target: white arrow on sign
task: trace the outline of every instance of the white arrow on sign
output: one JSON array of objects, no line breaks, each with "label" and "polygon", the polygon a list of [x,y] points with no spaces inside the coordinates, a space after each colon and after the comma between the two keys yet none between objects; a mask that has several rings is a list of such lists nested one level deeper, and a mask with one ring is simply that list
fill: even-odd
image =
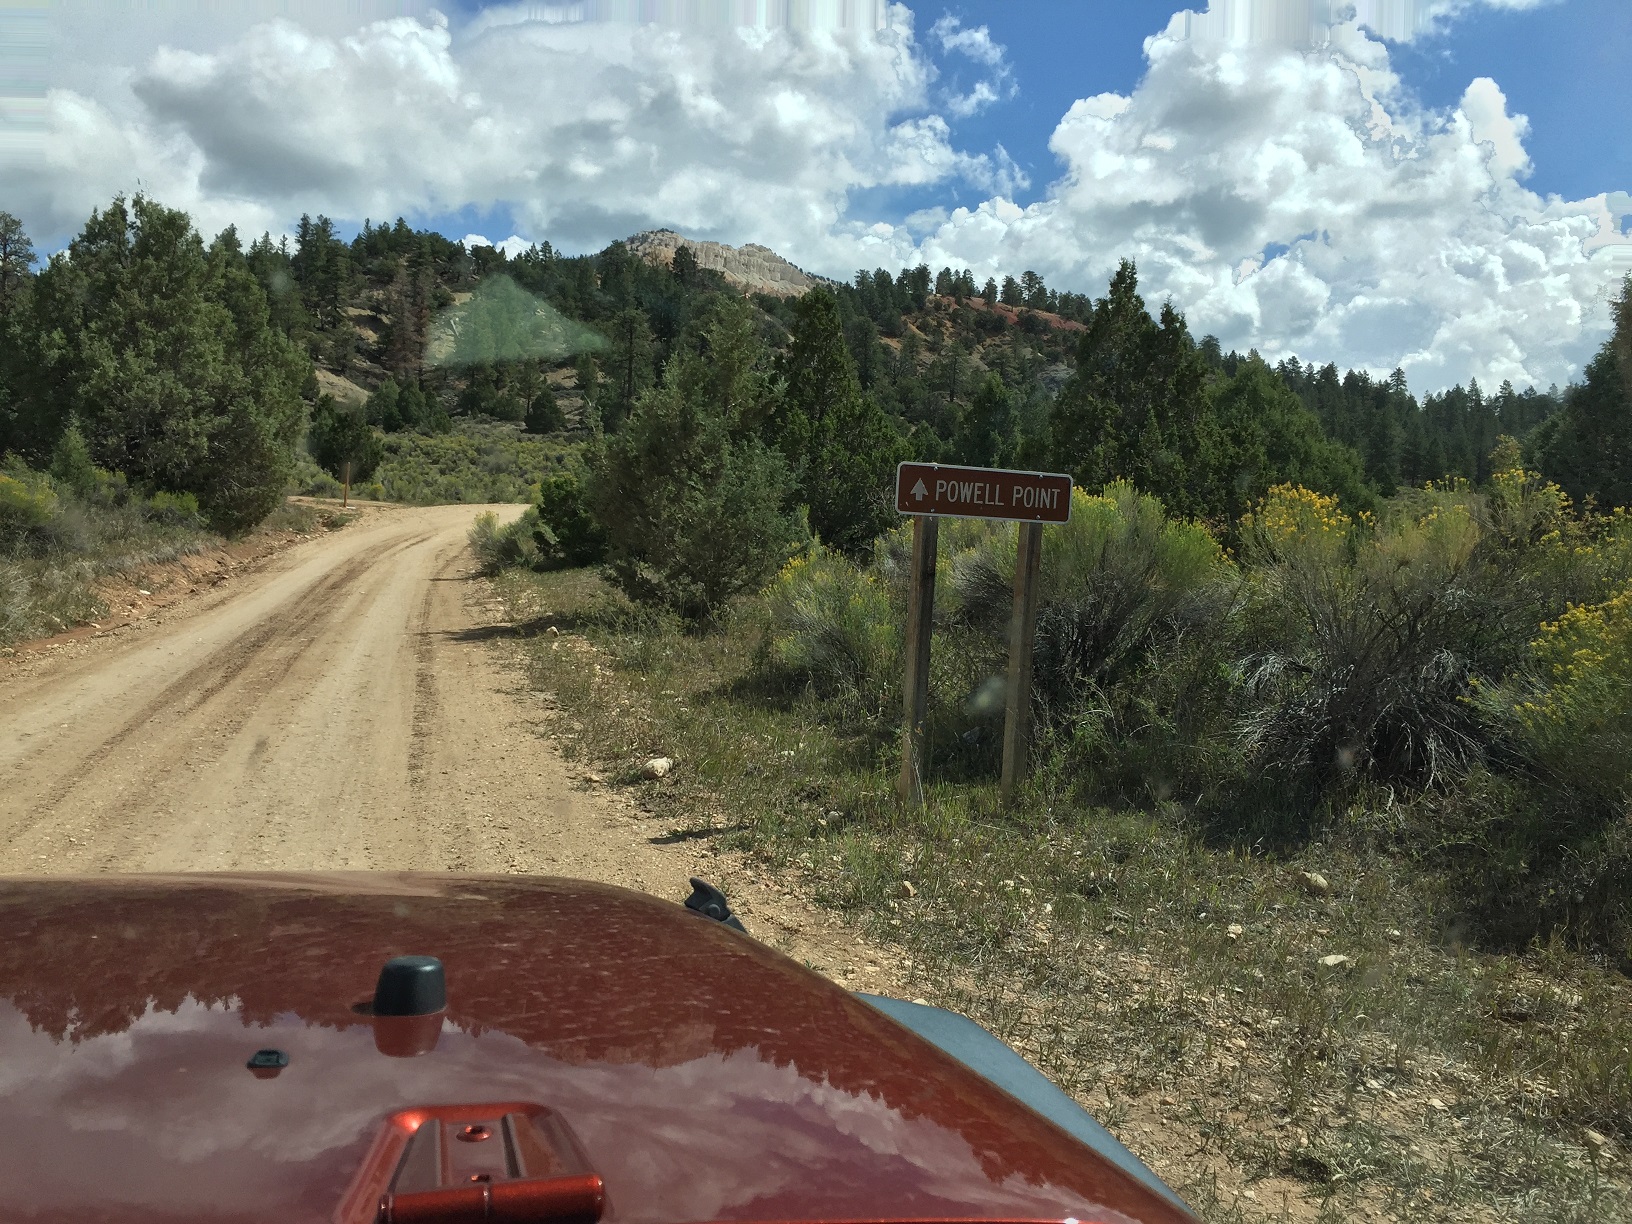
[{"label": "white arrow on sign", "polygon": [[914,498],[920,500],[924,499],[928,494],[928,490],[921,477],[911,491]]}]

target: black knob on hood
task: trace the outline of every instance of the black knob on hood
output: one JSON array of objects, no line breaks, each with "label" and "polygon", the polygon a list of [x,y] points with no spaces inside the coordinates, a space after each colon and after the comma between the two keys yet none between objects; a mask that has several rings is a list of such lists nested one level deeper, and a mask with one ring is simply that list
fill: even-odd
[{"label": "black knob on hood", "polygon": [[428,956],[411,955],[393,958],[384,965],[379,976],[373,1002],[373,1014],[380,1016],[424,1016],[444,1011],[447,1001],[445,971],[440,959]]}]

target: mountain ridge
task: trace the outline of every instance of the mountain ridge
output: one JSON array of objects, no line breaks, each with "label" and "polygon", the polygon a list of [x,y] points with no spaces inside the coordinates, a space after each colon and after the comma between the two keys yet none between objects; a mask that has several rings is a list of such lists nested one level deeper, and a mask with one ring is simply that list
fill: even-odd
[{"label": "mountain ridge", "polygon": [[676,252],[682,245],[690,249],[701,268],[720,272],[729,283],[748,292],[760,292],[782,297],[796,297],[819,285],[832,285],[838,282],[805,272],[770,248],[756,243],[735,247],[715,242],[694,240],[668,228],[639,232],[624,241],[630,252],[650,263],[670,267]]}]

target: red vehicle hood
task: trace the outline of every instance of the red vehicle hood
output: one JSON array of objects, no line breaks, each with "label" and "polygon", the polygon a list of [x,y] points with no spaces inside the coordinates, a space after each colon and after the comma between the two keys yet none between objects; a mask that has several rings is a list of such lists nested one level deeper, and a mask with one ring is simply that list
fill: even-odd
[{"label": "red vehicle hood", "polygon": [[[453,876],[140,876],[0,881],[0,1219],[54,1222],[331,1222],[392,1113],[408,1109],[489,1101],[532,1102],[562,1119],[605,1188],[605,1221],[1049,1220],[1167,1222],[1190,1217],[961,1064],[823,978],[750,938],[668,902],[621,889],[568,880]],[[434,1049],[418,1057],[387,1057],[365,1008],[382,963],[397,954],[432,954],[446,965],[448,1004]],[[283,1050],[289,1064],[272,1076],[252,1074],[245,1062],[260,1048]]]}]

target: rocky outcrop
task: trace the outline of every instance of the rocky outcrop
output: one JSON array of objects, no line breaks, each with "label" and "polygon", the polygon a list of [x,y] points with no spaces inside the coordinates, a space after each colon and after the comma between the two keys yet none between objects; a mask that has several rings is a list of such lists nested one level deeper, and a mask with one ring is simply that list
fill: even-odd
[{"label": "rocky outcrop", "polygon": [[738,248],[718,243],[692,241],[673,231],[657,230],[638,234],[625,241],[630,252],[652,263],[670,266],[677,249],[683,245],[691,250],[701,268],[719,271],[729,283],[748,292],[760,292],[781,296],[799,296],[816,285],[830,283],[826,279],[807,274],[768,248],[753,243]]}]

